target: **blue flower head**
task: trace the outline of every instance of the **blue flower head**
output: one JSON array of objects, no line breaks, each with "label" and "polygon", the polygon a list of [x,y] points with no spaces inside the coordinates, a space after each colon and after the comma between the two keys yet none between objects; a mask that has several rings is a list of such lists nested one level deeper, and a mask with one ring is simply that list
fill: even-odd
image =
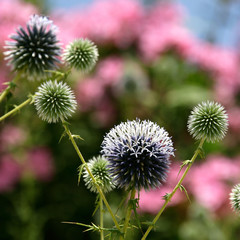
[{"label": "blue flower head", "polygon": [[44,16],[32,15],[27,23],[26,29],[21,26],[17,29],[16,33],[9,37],[14,41],[6,41],[6,46],[4,47],[8,50],[4,53],[6,56],[5,60],[9,60],[9,65],[11,65],[14,71],[20,72],[27,76],[30,79],[40,79],[46,74],[45,70],[54,69],[56,68],[56,63],[59,62],[58,58],[60,55],[61,49],[58,42],[56,35],[57,28],[50,19]]},{"label": "blue flower head", "polygon": [[138,118],[137,120],[129,121],[122,123],[114,127],[105,137],[102,143],[102,148],[101,152],[105,158],[109,160],[109,168],[114,180],[118,186],[129,190],[134,188],[138,190],[143,188],[147,190],[151,188],[155,188],[161,185],[164,180],[165,182],[170,163],[169,159],[172,154],[174,157],[174,150],[172,141],[167,132],[156,124],[148,120],[140,121]]}]

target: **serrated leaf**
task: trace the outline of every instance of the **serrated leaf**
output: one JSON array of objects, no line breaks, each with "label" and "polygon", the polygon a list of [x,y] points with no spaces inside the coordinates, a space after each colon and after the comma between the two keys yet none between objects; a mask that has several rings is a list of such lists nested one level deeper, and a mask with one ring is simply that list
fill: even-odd
[{"label": "serrated leaf", "polygon": [[84,139],[78,135],[72,135],[73,138],[83,140],[84,142]]},{"label": "serrated leaf", "polygon": [[186,161],[183,161],[182,165],[181,163],[180,169],[177,176],[178,177],[180,173],[184,166],[185,166],[191,163],[193,161],[189,160],[184,160]]}]

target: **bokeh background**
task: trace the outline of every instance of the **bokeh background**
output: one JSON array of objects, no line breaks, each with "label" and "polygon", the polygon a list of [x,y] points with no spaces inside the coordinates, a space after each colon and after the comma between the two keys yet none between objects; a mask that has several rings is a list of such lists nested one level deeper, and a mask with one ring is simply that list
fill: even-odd
[{"label": "bokeh background", "polygon": [[[11,80],[15,76],[6,65],[3,54],[5,40],[20,25],[24,26],[30,15],[34,13],[48,15],[59,28],[58,37],[64,49],[66,44],[77,38],[87,37],[96,43],[99,49],[100,58],[94,70],[87,74],[74,71],[67,80],[74,90],[78,103],[78,112],[69,120],[71,131],[85,139],[79,142],[79,146],[86,160],[98,154],[104,135],[115,125],[128,119],[150,119],[166,129],[172,137],[176,151],[176,157],[172,159],[172,165],[166,184],[159,189],[153,191],[140,193],[140,208],[139,213],[143,222],[150,221],[163,203],[162,196],[169,192],[177,182],[179,169],[182,161],[190,158],[197,145],[187,132],[187,120],[193,106],[205,100],[217,100],[227,109],[229,117],[229,130],[225,139],[219,143],[204,145],[206,155],[204,159],[198,159],[186,178],[183,185],[187,189],[191,202],[179,190],[157,224],[149,239],[173,240],[240,240],[240,220],[238,215],[232,212],[228,197],[233,185],[240,182],[240,154],[239,150],[240,136],[240,45],[239,41],[240,19],[240,2],[236,0],[192,1],[188,0],[170,1],[105,0],[91,1],[74,1],[34,0],[30,1],[10,0],[0,0],[0,90],[5,88],[4,82]],[[84,227],[60,223],[64,221],[81,222],[88,224],[97,220],[98,214],[93,215],[96,196],[85,188],[83,181],[78,185],[78,167],[80,162],[73,148],[67,138],[60,140],[63,130],[61,124],[47,124],[39,119],[33,106],[26,106],[20,113],[0,123],[0,240],[36,240],[97,239],[99,234],[86,232]],[[28,94],[35,91],[39,83],[20,79],[12,96],[0,106],[0,114],[25,100]],[[115,209],[124,197],[124,192],[118,189],[107,195],[111,204]],[[140,239],[141,233],[137,230],[131,232],[129,239]],[[111,224],[110,220],[106,217],[107,224]]]}]

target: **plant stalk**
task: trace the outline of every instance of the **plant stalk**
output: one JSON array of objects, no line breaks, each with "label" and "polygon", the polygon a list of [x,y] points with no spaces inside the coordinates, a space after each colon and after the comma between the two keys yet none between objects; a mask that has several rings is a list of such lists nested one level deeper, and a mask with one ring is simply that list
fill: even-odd
[{"label": "plant stalk", "polygon": [[29,97],[28,99],[21,104],[17,106],[10,111],[4,115],[0,117],[0,122],[2,121],[11,115],[18,111],[26,105],[30,103],[31,103],[32,99],[33,101],[32,97]]},{"label": "plant stalk", "polygon": [[196,158],[200,152],[202,147],[205,140],[205,138],[202,138],[200,142],[197,149],[196,150],[193,156],[190,161],[190,162],[184,172],[181,178],[173,190],[169,195],[165,201],[164,205],[162,207],[152,222],[151,226],[149,226],[143,237],[142,236],[141,240],[145,240],[152,229],[159,218],[166,207],[167,205],[170,201],[177,190],[181,185],[186,175],[194,162]]},{"label": "plant stalk", "polygon": [[[65,123],[64,124],[64,120],[62,120],[63,126],[67,134],[68,135],[71,142],[81,161],[85,166],[86,169],[89,174],[89,175],[95,184],[98,191],[100,195],[110,214],[117,229],[121,232],[121,229],[113,213],[109,204],[106,199],[106,198],[101,189],[97,183],[96,180],[88,167],[85,160],[84,159],[73,137],[69,129]],[[120,239],[123,239],[121,236]]]},{"label": "plant stalk", "polygon": [[127,232],[127,230],[129,223],[131,217],[132,209],[130,202],[132,200],[135,198],[136,191],[137,190],[133,189],[132,188],[130,198],[128,202],[127,212],[126,213],[124,225],[123,230],[124,235],[124,239],[125,239]]},{"label": "plant stalk", "polygon": [[99,203],[100,207],[99,205],[100,210],[99,208],[100,212],[100,229],[101,227],[100,236],[100,240],[104,240],[104,233],[103,229],[104,225],[103,218],[103,203],[101,195],[99,197]]}]

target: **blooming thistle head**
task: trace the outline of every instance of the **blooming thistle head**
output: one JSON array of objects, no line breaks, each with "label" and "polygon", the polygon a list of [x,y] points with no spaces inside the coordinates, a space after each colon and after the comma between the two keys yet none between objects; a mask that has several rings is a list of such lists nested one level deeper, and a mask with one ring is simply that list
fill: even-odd
[{"label": "blooming thistle head", "polygon": [[148,189],[157,187],[161,185],[161,183],[165,181],[170,163],[170,155],[174,155],[174,150],[172,141],[167,132],[156,124],[146,120],[142,121],[138,120],[129,121],[120,124],[114,127],[105,137],[103,141],[101,153],[109,160],[109,168],[114,180],[118,186],[129,190],[134,188],[138,190],[143,188],[147,190]]},{"label": "blooming thistle head", "polygon": [[63,56],[63,60],[69,64],[70,66],[83,71],[90,71],[95,65],[98,59],[99,53],[98,55],[98,50],[95,44],[91,41],[87,39],[77,39],[69,44],[64,51]]},{"label": "blooming thistle head", "polygon": [[6,55],[5,59],[9,61],[9,65],[12,65],[14,71],[23,73],[29,77],[38,79],[42,77],[46,74],[45,70],[48,70],[56,68],[56,63],[59,62],[58,57],[60,54],[60,47],[56,38],[56,33],[57,27],[53,24],[51,20],[44,16],[32,15],[27,23],[26,30],[21,26],[17,29],[16,34],[11,35],[10,38],[15,41],[6,41],[6,46],[4,47],[8,50],[3,53]]},{"label": "blooming thistle head", "polygon": [[201,139],[205,138],[207,140],[205,141],[215,142],[220,140],[223,139],[227,131],[228,127],[228,117],[223,107],[218,103],[207,101],[197,105],[192,111],[190,117],[189,115],[188,124],[188,129],[191,135],[196,139]]},{"label": "blooming thistle head", "polygon": [[[87,164],[89,169],[93,175],[96,180],[98,185],[99,185],[103,192],[108,192],[115,188],[115,186],[110,175],[109,168],[108,170],[107,164],[108,166],[108,161],[103,157],[101,156],[97,156],[99,157],[93,157],[92,160],[91,158]],[[97,193],[98,191],[95,184],[94,183],[87,170],[85,168],[83,177],[86,185],[89,190],[90,188],[90,191]]]},{"label": "blooming thistle head", "polygon": [[232,190],[230,194],[230,202],[234,211],[239,212],[240,212],[240,184],[235,185],[232,189]]},{"label": "blooming thistle head", "polygon": [[74,95],[71,89],[66,83],[54,81],[50,80],[40,85],[35,95],[34,101],[38,114],[41,119],[50,123],[55,122],[66,119],[72,115],[76,109],[77,103]]}]

